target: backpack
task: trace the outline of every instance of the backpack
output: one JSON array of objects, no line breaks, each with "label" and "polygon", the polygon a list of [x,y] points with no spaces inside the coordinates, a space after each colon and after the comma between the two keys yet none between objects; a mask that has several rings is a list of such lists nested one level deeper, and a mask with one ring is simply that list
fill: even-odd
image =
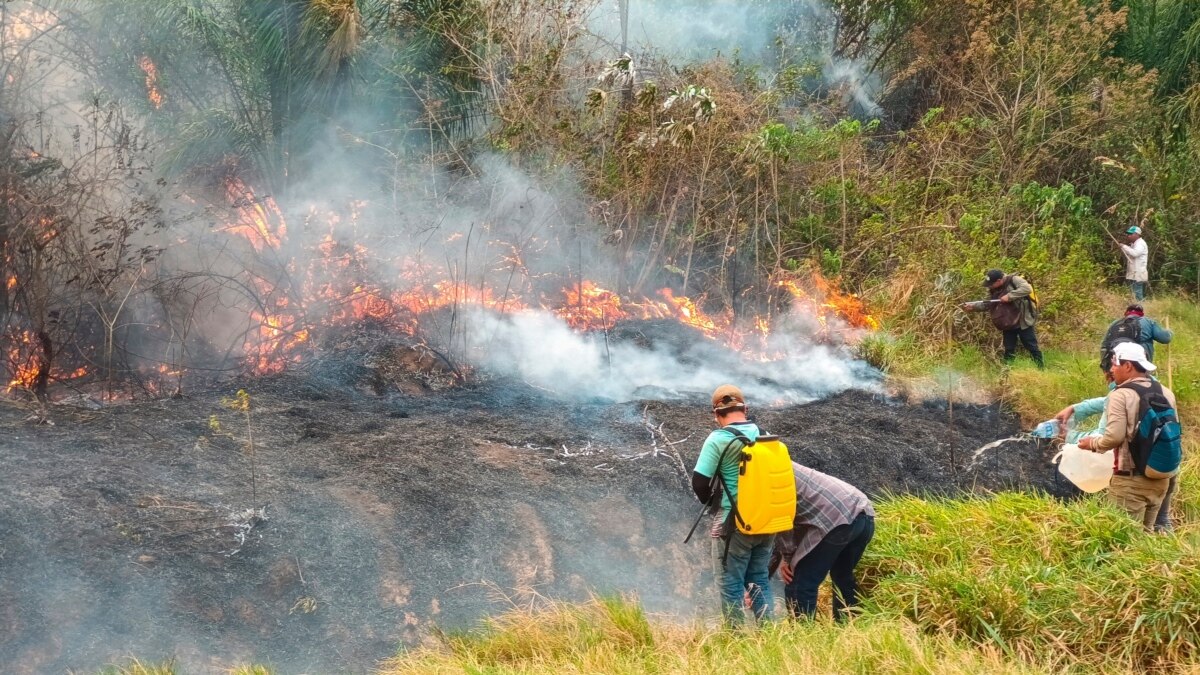
[{"label": "backpack", "polygon": [[1135,391],[1139,397],[1139,406],[1137,427],[1129,444],[1130,453],[1136,468],[1135,473],[1153,479],[1169,478],[1177,473],[1180,467],[1182,455],[1181,428],[1176,411],[1165,396],[1161,383],[1152,380],[1150,387],[1120,386]]},{"label": "backpack", "polygon": [[[1023,301],[1028,301],[1032,320],[1037,321],[1040,316],[1039,301],[1036,291],[1029,281],[1031,288],[1030,294],[1011,303],[998,303],[990,305],[990,313],[993,324],[998,330],[1004,331],[1017,328],[1022,318],[1023,308]],[[999,289],[993,289],[990,293],[992,299],[996,300],[1016,288],[1012,278],[1019,275],[1014,273],[1007,276],[1004,285]],[[1022,277],[1027,282],[1029,280]]]},{"label": "backpack", "polygon": [[1101,368],[1106,371],[1110,368],[1113,348],[1118,344],[1125,342],[1141,343],[1141,317],[1129,316],[1113,323],[1109,328],[1102,342],[1101,349]]},{"label": "backpack", "polygon": [[[730,498],[731,505],[721,536],[726,540],[725,557],[728,553],[729,540],[734,530],[753,535],[777,533],[793,529],[796,510],[796,492],[795,477],[787,447],[777,436],[763,435],[752,441],[734,427],[724,427],[733,437],[722,452],[712,479],[714,488],[724,482],[721,476],[721,468],[727,455],[735,445],[741,445],[736,498]],[[696,527],[695,523],[685,542],[690,539]],[[696,524],[707,510],[707,504]],[[715,489],[711,492],[715,495],[719,492]]]}]

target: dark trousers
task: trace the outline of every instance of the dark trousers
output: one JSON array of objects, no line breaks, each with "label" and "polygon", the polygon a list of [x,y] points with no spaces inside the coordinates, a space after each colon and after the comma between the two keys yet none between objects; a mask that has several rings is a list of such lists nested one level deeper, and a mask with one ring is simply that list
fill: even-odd
[{"label": "dark trousers", "polygon": [[1165,495],[1156,517],[1155,526],[1155,531],[1162,532],[1169,532],[1173,531],[1173,524],[1170,517],[1170,505],[1171,499],[1177,489],[1178,475],[1170,478],[1168,489]]},{"label": "dark trousers", "polygon": [[857,605],[857,588],[854,571],[874,533],[874,518],[862,512],[852,523],[836,527],[827,534],[816,547],[801,559],[794,568],[792,582],[785,587],[787,603],[794,616],[814,617],[817,604],[818,589],[827,576],[831,577],[835,588],[833,603],[833,615],[836,620],[841,621],[845,619],[845,609]]},{"label": "dark trousers", "polygon": [[1031,326],[1024,329],[1010,329],[1002,332],[1004,351],[1003,357],[1005,361],[1012,361],[1015,357],[1018,339],[1024,345],[1039,368],[1044,368],[1044,362],[1042,354],[1038,346],[1035,327]]}]

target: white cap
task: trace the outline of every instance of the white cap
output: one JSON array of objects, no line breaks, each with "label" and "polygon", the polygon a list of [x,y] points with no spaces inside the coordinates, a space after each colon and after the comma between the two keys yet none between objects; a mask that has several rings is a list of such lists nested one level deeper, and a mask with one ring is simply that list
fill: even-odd
[{"label": "white cap", "polygon": [[1113,349],[1113,364],[1116,365],[1121,362],[1136,362],[1147,372],[1152,372],[1156,370],[1156,366],[1148,360],[1144,349],[1141,344],[1130,342],[1124,342],[1116,345]]}]

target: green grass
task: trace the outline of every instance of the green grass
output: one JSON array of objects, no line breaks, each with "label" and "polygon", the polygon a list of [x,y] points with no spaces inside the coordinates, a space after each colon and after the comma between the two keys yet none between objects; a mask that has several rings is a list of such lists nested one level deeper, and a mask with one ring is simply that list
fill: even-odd
[{"label": "green grass", "polygon": [[1200,662],[1200,566],[1196,565],[1195,529],[1186,527],[1177,536],[1147,536],[1131,518],[1109,506],[1101,495],[1065,504],[1036,495],[1007,493],[988,498],[931,501],[908,497],[889,498],[879,505],[878,532],[862,565],[865,585],[871,587],[866,605],[872,615],[907,618],[928,629],[946,632],[965,640],[995,644],[1011,654],[1030,654],[1045,660],[1054,651],[1068,653],[1073,664],[1093,667],[1116,665],[1133,670],[1154,666]]},{"label": "green grass", "polygon": [[[827,622],[781,622],[753,632],[735,632],[649,620],[635,604],[621,601],[599,600],[580,605],[554,603],[536,613],[513,613],[491,620],[485,629],[469,634],[443,637],[440,645],[403,654],[383,666],[383,674],[461,673],[487,674],[628,673],[962,673],[967,672],[1028,673],[1045,671],[1008,659],[1000,650],[958,643],[948,636],[927,634],[911,621],[863,619],[842,628]],[[632,633],[621,625],[632,620],[639,628]]]},{"label": "green grass", "polygon": [[[100,671],[100,675],[180,675],[183,671],[178,670],[173,662],[169,661],[159,664],[144,664],[135,659],[125,666],[110,666]],[[237,666],[225,671],[228,675],[272,675],[272,670],[263,666],[253,665],[251,666]]]}]

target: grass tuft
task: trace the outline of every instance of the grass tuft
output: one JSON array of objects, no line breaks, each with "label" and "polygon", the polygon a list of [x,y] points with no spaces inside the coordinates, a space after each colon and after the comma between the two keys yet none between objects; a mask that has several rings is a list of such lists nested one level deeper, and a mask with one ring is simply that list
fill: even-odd
[{"label": "grass tuft", "polygon": [[[552,604],[535,613],[516,612],[469,636],[460,636],[438,648],[425,648],[402,654],[384,665],[382,674],[487,673],[491,674],[610,673],[778,672],[787,673],[959,673],[964,672],[1029,673],[1041,670],[1010,660],[998,649],[958,643],[949,637],[925,634],[915,623],[901,619],[862,619],[842,628],[827,621],[807,623],[781,622],[753,632],[738,632],[637,621],[647,633],[637,645],[629,643],[629,633],[612,620],[614,610],[624,616],[645,618],[641,610],[626,601],[597,600],[583,605]],[[515,661],[511,651],[496,652],[495,643],[517,636],[537,636]]]},{"label": "grass tuft", "polygon": [[1148,536],[1129,518],[1096,496],[1067,504],[1036,495],[1006,493],[990,498],[933,501],[901,496],[879,504],[879,529],[863,564],[867,613],[908,619],[929,630],[942,631],[971,642],[995,644],[1012,653],[1035,654],[1046,659],[1055,650],[1069,655],[1072,663],[1097,667],[1117,665],[1131,670],[1200,660],[1200,578],[1192,529],[1175,536]]}]

